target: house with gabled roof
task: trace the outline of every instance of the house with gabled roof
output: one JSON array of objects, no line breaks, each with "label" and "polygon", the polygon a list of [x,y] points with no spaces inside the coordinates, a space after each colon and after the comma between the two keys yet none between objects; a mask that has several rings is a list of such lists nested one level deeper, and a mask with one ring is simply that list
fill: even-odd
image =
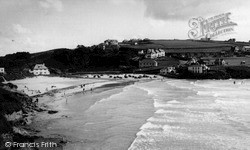
[{"label": "house with gabled roof", "polygon": [[45,65],[46,64],[36,64],[32,72],[33,72],[34,75],[49,75],[50,73],[48,69]]}]

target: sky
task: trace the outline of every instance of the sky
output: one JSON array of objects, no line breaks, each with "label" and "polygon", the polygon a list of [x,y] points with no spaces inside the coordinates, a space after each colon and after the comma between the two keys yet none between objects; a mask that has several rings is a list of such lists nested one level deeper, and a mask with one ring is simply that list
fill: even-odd
[{"label": "sky", "polygon": [[218,40],[224,40],[235,37],[237,41],[250,41],[250,28],[249,30],[250,20],[247,14],[250,14],[250,1],[237,0],[0,0],[0,56],[21,51],[26,51],[32,53],[58,48],[74,48],[78,45],[82,45],[89,46],[100,43],[107,39],[116,39],[119,41],[126,39],[138,38],[163,39],[188,39],[188,31],[191,29],[188,24],[190,19],[199,17],[208,18],[224,13],[231,12],[230,19],[237,24],[234,33],[218,37]]}]

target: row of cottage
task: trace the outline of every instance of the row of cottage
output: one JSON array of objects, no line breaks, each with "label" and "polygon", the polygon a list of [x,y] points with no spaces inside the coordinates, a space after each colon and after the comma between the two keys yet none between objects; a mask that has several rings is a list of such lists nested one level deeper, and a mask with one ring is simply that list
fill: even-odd
[{"label": "row of cottage", "polygon": [[[203,64],[197,64],[191,65],[191,63],[188,67],[188,71],[195,73],[202,73],[207,72],[205,71],[209,70],[209,67],[207,65]],[[142,68],[143,67],[157,67],[159,63],[155,60],[149,59],[145,59],[139,62],[139,66]],[[161,74],[174,73],[176,73],[176,69],[177,65],[168,65],[170,66],[166,66],[162,69],[160,71]]]}]

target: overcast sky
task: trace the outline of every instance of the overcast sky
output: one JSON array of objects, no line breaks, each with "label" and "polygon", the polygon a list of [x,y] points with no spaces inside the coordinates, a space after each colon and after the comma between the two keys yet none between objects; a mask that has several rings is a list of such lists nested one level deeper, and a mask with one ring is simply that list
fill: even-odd
[{"label": "overcast sky", "polygon": [[217,39],[222,40],[233,38],[237,40],[246,41],[250,41],[250,20],[249,16],[250,12],[250,1],[237,0],[0,0],[0,56],[19,51],[37,52],[57,48],[74,48],[79,44],[87,46],[100,43],[107,39],[117,39],[121,42],[123,39],[140,38],[163,39],[189,39],[187,34],[190,29],[188,25],[189,19],[200,16],[206,18],[228,12],[232,13],[230,17],[232,21],[239,25],[235,28],[235,33]]}]

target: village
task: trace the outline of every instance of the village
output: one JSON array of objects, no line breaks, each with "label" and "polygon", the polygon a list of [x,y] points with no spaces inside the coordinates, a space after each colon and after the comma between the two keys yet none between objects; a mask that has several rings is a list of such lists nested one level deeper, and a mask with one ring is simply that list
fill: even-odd
[{"label": "village", "polygon": [[[152,40],[145,38],[147,39],[139,39],[123,40],[122,42],[118,42],[118,40],[114,40],[108,39],[96,46],[94,49],[108,53],[116,53],[121,54],[130,52],[135,54],[130,56],[129,56],[134,63],[134,69],[127,73],[152,74],[178,78],[178,75],[187,72],[187,73],[199,76],[200,75],[205,75],[214,71],[218,71],[222,70],[226,67],[231,66],[250,66],[250,58],[248,54],[250,51],[250,46],[246,45],[238,46],[234,45],[235,39],[232,42],[231,38],[229,41],[231,45],[217,45],[212,42],[213,46],[206,47],[202,46],[207,44],[212,41],[206,39],[202,39],[198,41],[190,41],[199,43],[199,47],[189,47],[185,45],[188,41],[182,41],[187,42],[181,46],[169,47],[168,46],[162,47],[158,46],[161,44],[152,44]],[[41,62],[33,65],[33,68],[25,68],[26,72],[35,76],[42,75],[51,75],[51,66],[47,66],[45,62]],[[7,68],[0,66],[0,74],[4,75],[8,74]],[[178,44],[181,42],[177,40],[166,41],[171,44],[175,42]],[[81,48],[85,46],[78,45],[77,48]],[[125,73],[121,71],[120,73]],[[53,70],[52,74],[54,74]]]},{"label": "village", "polygon": [[[120,43],[116,40],[107,40],[102,44],[103,50],[116,46],[117,47],[122,46],[133,45],[127,49],[133,50],[137,52],[137,56],[132,59],[138,62],[137,69],[133,70],[134,73],[150,73],[159,74],[163,76],[172,77],[176,77],[184,71],[188,72],[195,75],[204,75],[210,72],[224,70],[225,67],[234,66],[243,66],[250,67],[250,58],[248,54],[250,53],[250,45],[239,45],[241,46],[233,45],[228,45],[207,47],[189,48],[190,47],[180,48],[154,48],[154,46],[148,47],[145,48],[145,42],[151,41],[148,39],[131,39],[129,40],[125,40]],[[198,41],[206,44],[206,42],[211,42],[210,39],[203,38]],[[236,39],[230,39],[225,42],[235,43]]]}]

